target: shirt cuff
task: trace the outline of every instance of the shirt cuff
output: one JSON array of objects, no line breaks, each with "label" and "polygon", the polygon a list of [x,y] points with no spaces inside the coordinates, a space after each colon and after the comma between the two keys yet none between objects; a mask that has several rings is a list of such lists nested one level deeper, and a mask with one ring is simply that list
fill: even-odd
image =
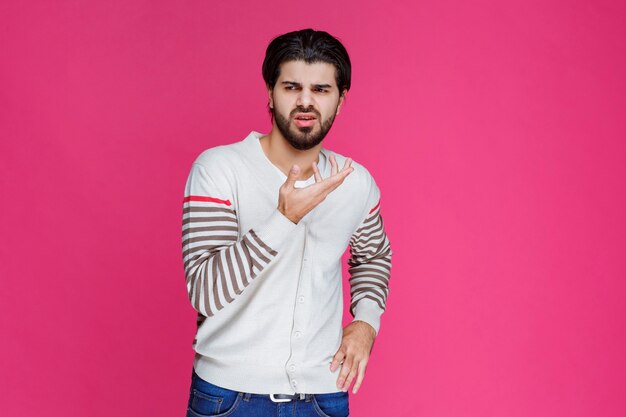
[{"label": "shirt cuff", "polygon": [[353,322],[357,320],[365,322],[369,324],[373,327],[376,332],[376,336],[378,334],[380,326],[380,319],[383,311],[378,305],[375,301],[365,298],[358,301],[354,308],[355,315],[353,321]]},{"label": "shirt cuff", "polygon": [[277,207],[272,213],[260,226],[253,228],[253,229],[256,234],[262,241],[273,249],[278,250],[282,244],[297,226],[298,225],[289,220]]}]

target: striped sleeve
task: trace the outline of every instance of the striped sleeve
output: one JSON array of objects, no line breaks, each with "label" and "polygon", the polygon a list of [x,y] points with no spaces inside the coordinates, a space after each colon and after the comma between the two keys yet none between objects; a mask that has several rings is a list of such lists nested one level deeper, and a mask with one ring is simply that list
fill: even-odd
[{"label": "striped sleeve", "polygon": [[362,222],[352,236],[350,242],[350,256],[348,260],[349,267],[351,300],[350,311],[355,320],[366,322],[372,326],[378,335],[380,324],[380,317],[386,308],[386,300],[388,295],[392,253],[389,241],[385,233],[383,221],[380,211],[380,192],[374,182],[369,201],[368,210]]},{"label": "striped sleeve", "polygon": [[275,259],[287,237],[296,225],[277,209],[260,225],[249,230],[239,238],[239,226],[237,214],[231,196],[225,192],[228,187],[222,184],[221,189],[216,186],[216,178],[210,176],[204,166],[194,163],[187,181],[183,202],[182,241],[183,261],[188,295],[192,305],[202,316],[211,317],[230,303]]}]

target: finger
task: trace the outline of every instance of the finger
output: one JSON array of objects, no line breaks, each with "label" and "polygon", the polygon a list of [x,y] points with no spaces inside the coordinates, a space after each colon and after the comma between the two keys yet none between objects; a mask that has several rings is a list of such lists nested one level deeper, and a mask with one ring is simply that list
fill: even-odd
[{"label": "finger", "polygon": [[347,376],[346,375],[346,379],[341,387],[342,392],[343,391],[348,391],[348,389],[354,378],[358,369],[359,369],[359,363],[355,360],[350,367],[350,369]]},{"label": "finger", "polygon": [[348,167],[344,170],[343,170],[339,173],[342,174],[342,181],[352,172],[354,171],[354,168],[350,166],[351,167]]},{"label": "finger", "polygon": [[318,182],[306,186],[311,188],[316,190],[317,193],[323,201],[328,195],[328,194],[338,187],[350,173],[354,171],[354,168],[350,166],[348,168],[326,178]]},{"label": "finger", "polygon": [[353,394],[356,394],[361,385],[365,375],[366,365],[367,367],[367,362],[368,361],[364,360],[359,363],[359,366],[357,379],[354,386],[353,387],[353,391],[352,389]]},{"label": "finger", "polygon": [[345,356],[344,352],[340,350],[334,355],[334,356],[330,366],[331,372],[333,372],[337,369],[339,365],[343,360]]},{"label": "finger", "polygon": [[343,391],[347,391],[349,388],[352,382],[358,371],[359,365],[359,361],[355,360],[346,380],[344,385],[342,389]]},{"label": "finger", "polygon": [[344,163],[344,167],[341,169],[344,170],[350,167],[352,162],[352,160],[351,158],[347,158]]},{"label": "finger", "polygon": [[287,189],[294,189],[297,178],[300,171],[299,166],[294,164],[290,170],[284,185]]},{"label": "finger", "polygon": [[321,174],[320,173],[316,162],[314,160],[312,164],[315,178],[316,183],[317,182],[321,182],[322,180]]},{"label": "finger", "polygon": [[354,167],[351,167],[346,170],[341,172],[333,177],[329,177],[324,180],[326,185],[322,191],[325,195],[325,196],[342,184],[345,179],[350,173],[354,171]]},{"label": "finger", "polygon": [[354,171],[354,167],[350,167],[352,166],[346,168],[327,178],[326,179],[327,182],[334,185],[336,182],[338,186],[350,173]]},{"label": "finger", "polygon": [[347,357],[344,361],[337,382],[337,388],[342,389],[352,368],[352,359],[351,357]]},{"label": "finger", "polygon": [[336,174],[338,171],[338,167],[334,154],[331,154],[330,156],[331,170],[331,176]]}]

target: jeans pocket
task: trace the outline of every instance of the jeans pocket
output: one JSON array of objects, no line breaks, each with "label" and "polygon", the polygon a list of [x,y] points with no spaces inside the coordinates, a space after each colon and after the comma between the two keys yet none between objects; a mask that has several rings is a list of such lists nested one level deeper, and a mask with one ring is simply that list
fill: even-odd
[{"label": "jeans pocket", "polygon": [[335,392],[337,393],[317,394],[313,395],[313,407],[320,417],[349,417],[349,396],[348,392]]},{"label": "jeans pocket", "polygon": [[190,406],[191,410],[197,415],[206,416],[212,416],[216,414],[219,414],[224,398],[222,397],[210,395],[197,390],[198,389],[192,389],[191,395]]},{"label": "jeans pocket", "polygon": [[187,415],[191,417],[208,417],[227,416],[233,413],[239,405],[243,394],[236,391],[220,387],[202,379],[194,372],[192,377],[192,381]]}]

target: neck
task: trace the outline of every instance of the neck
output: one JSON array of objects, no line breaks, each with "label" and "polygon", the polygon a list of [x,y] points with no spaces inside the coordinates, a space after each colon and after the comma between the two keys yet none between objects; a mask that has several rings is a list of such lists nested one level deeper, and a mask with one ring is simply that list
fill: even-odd
[{"label": "neck", "polygon": [[298,165],[300,169],[300,173],[297,180],[306,180],[314,174],[312,166],[313,161],[319,164],[319,154],[322,147],[322,143],[308,150],[300,150],[293,147],[286,141],[278,129],[274,126],[270,133],[260,138],[260,142],[263,150],[269,160],[283,172],[287,177],[290,170],[293,165]]}]

